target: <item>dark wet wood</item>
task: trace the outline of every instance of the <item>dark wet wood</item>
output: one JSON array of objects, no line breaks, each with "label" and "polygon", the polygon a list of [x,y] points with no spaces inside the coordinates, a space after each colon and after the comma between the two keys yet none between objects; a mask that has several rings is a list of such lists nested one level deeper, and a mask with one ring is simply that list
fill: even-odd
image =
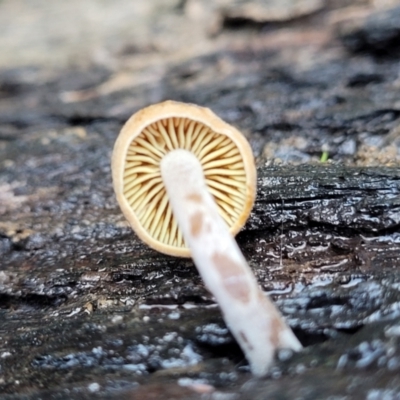
[{"label": "dark wet wood", "polygon": [[[311,15],[268,25],[252,20],[240,7],[199,9],[194,0],[169,7],[168,20],[193,26],[193,35],[206,46],[203,54],[183,56],[163,52],[156,32],[153,47],[140,46],[115,56],[116,66],[50,70],[46,66],[0,68],[0,399],[72,398],[151,398],[204,399],[223,391],[234,398],[293,398],[297,394],[309,399],[348,396],[376,399],[399,393],[400,184],[399,160],[400,130],[398,58],[352,54],[342,48],[342,25],[349,1],[324,6],[316,1]],[[307,349],[296,356],[281,352],[270,375],[262,381],[252,381],[244,357],[223,323],[220,313],[190,260],[161,255],[142,244],[127,225],[115,201],[111,183],[110,153],[121,124],[139,107],[169,98],[206,105],[246,134],[258,161],[258,195],[251,217],[237,239],[264,292],[269,293]],[[353,28],[362,31],[365,14],[354,14]],[[214,26],[191,19],[195,10]],[[252,5],[267,7],[267,2],[253,0]],[[370,16],[376,12],[365,5]]]}]

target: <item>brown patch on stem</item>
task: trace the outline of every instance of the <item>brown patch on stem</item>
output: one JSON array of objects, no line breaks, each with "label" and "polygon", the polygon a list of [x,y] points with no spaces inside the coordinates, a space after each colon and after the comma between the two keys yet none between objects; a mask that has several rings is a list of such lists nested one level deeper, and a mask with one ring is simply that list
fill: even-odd
[{"label": "brown patch on stem", "polygon": [[271,328],[269,332],[269,339],[272,344],[273,348],[276,349],[280,347],[280,333],[287,329],[285,324],[282,318],[269,298],[267,297],[260,291],[258,295],[259,296],[259,300],[262,304],[264,309],[266,309],[271,318],[270,325]]},{"label": "brown patch on stem", "polygon": [[187,200],[197,203],[202,203],[202,199],[201,195],[194,193],[192,194],[191,194],[187,196],[186,197]]},{"label": "brown patch on stem", "polygon": [[247,282],[247,277],[243,270],[242,266],[236,262],[231,259],[228,255],[221,253],[214,253],[212,260],[222,279],[222,284],[233,297],[240,300],[241,302],[245,303],[249,302],[250,298],[250,288]]},{"label": "brown patch on stem", "polygon": [[240,331],[239,334],[240,337],[247,346],[248,346],[249,350],[253,350],[254,348],[249,341],[247,337],[244,333],[245,332]]},{"label": "brown patch on stem", "polygon": [[190,219],[191,230],[191,234],[193,237],[197,237],[200,233],[203,225],[203,216],[201,212],[196,212]]}]

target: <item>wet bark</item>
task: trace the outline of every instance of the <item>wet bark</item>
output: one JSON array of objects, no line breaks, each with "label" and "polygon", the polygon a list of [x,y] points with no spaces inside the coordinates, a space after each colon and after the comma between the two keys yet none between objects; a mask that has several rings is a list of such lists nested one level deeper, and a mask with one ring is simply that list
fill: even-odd
[{"label": "wet bark", "polygon": [[[3,225],[2,242],[11,241],[0,277],[3,353],[3,391],[10,394],[31,381],[45,393],[57,394],[78,385],[77,398],[90,390],[91,380],[108,392],[120,384],[117,396],[137,390],[137,384],[151,386],[160,379],[170,382],[173,376],[202,375],[215,385],[225,386],[230,378],[243,383],[247,366],[240,351],[227,331],[211,296],[205,289],[191,261],[159,255],[140,244],[128,228],[104,227],[100,238],[87,242],[78,237],[61,238],[46,245],[43,236],[32,233],[23,239],[21,231],[5,231]],[[372,329],[377,332],[397,331],[397,287],[400,245],[398,236],[400,183],[397,168],[363,168],[332,165],[284,166],[272,165],[258,169],[258,196],[250,220],[239,236],[239,242],[265,291],[272,295],[307,350],[289,361],[280,361],[271,373],[289,375],[292,368],[308,368],[328,350],[335,364],[358,371],[354,364],[375,352],[385,355],[387,344],[376,339],[371,348],[364,349],[362,335]],[[260,386],[272,393],[278,388],[266,382],[244,389],[252,396],[262,392]],[[319,372],[325,381],[331,368],[325,360]],[[298,383],[316,389],[306,373]],[[345,337],[355,343],[352,347],[342,345]],[[236,373],[231,368],[238,362],[242,365]],[[391,321],[383,325],[381,318]]]},{"label": "wet bark", "polygon": [[[72,398],[133,398],[216,399],[222,395],[232,399],[361,397],[371,399],[398,396],[400,388],[400,283],[400,122],[398,60],[393,52],[398,32],[396,14],[399,8],[381,13],[362,2],[347,10],[347,1],[326,5],[318,1],[290,2],[283,10],[279,1],[269,13],[269,3],[260,0],[208,7],[194,1],[172,3],[161,21],[156,11],[147,17],[154,27],[153,42],[123,42],[105,64],[51,68],[41,63],[52,55],[48,48],[33,56],[40,66],[22,65],[14,50],[0,54],[0,399]],[[124,220],[113,195],[109,159],[120,126],[137,108],[166,99],[193,102],[207,106],[247,135],[258,162],[258,194],[252,214],[237,239],[264,292],[271,296],[305,347],[299,355],[281,351],[270,374],[263,380],[252,380],[244,357],[223,322],[219,311],[190,260],[161,255],[141,243]],[[186,52],[165,51],[165,37],[177,47],[182,39]],[[55,54],[72,54],[61,40]],[[379,43],[371,46],[374,28],[379,34]],[[390,35],[386,35],[386,19],[392,21]],[[132,37],[145,28],[139,21]],[[41,16],[30,10],[32,23]],[[14,46],[23,48],[16,34]],[[14,3],[2,0],[0,7]]]}]

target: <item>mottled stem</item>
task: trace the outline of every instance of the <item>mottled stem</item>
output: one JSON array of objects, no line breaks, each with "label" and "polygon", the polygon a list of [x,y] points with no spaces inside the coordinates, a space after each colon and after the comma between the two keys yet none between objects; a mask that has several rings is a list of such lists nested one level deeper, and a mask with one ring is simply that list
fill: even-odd
[{"label": "mottled stem", "polygon": [[273,360],[274,353],[277,348],[301,349],[301,345],[274,305],[259,287],[253,274],[223,219],[219,214],[215,201],[207,189],[201,165],[195,155],[188,151],[179,149],[169,153],[161,160],[161,171],[174,215],[182,232],[185,242],[189,246],[192,257],[207,287],[214,296],[222,310],[225,322],[241,347],[250,364],[252,373],[258,376],[265,375]]}]

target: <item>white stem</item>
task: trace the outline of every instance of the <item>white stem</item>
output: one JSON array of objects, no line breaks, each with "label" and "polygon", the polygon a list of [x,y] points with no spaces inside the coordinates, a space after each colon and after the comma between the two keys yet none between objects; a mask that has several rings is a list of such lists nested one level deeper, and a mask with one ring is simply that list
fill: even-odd
[{"label": "white stem", "polygon": [[241,347],[249,362],[253,373],[258,376],[265,375],[273,360],[274,353],[277,348],[289,348],[300,351],[301,345],[276,308],[260,289],[252,272],[219,212],[213,198],[207,189],[202,168],[196,156],[189,151],[178,149],[167,154],[161,162],[161,172],[173,212],[196,265],[207,287],[214,296],[222,310],[227,325]]}]

